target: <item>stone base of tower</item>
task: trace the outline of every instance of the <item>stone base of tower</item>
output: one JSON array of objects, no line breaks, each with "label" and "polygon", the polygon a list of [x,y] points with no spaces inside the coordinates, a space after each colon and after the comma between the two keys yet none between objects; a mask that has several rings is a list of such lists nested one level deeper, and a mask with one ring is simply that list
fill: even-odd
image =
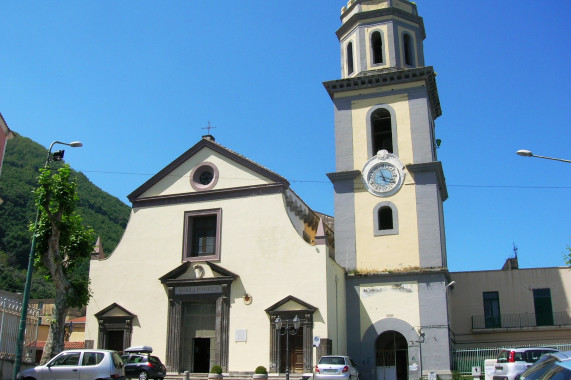
[{"label": "stone base of tower", "polygon": [[443,270],[420,270],[415,272],[399,273],[388,273],[348,276],[346,280],[347,290],[347,340],[348,354],[359,364],[360,378],[364,380],[405,379],[429,378],[432,372],[440,378],[451,378],[450,342],[446,288],[448,272]]}]

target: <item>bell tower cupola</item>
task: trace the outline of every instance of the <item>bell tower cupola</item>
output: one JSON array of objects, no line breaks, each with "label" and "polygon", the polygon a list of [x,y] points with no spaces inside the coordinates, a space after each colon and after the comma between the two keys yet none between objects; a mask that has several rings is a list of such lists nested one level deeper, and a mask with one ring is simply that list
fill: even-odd
[{"label": "bell tower cupola", "polygon": [[405,0],[350,0],[341,11],[341,17],[342,25],[337,32],[341,48],[341,78],[347,78],[375,73],[408,68],[424,67],[423,41],[425,37],[423,19],[418,14],[416,4]]}]

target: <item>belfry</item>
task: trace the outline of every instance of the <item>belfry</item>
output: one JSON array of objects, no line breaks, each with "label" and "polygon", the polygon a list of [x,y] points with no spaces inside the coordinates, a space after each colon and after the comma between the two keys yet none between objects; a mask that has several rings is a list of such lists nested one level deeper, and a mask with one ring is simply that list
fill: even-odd
[{"label": "belfry", "polygon": [[450,376],[450,344],[446,285],[450,282],[446,259],[443,207],[447,192],[442,166],[438,160],[435,133],[435,119],[441,115],[440,106],[433,67],[425,66],[423,50],[424,24],[414,3],[404,0],[352,0],[341,11],[342,26],[337,31],[341,53],[341,79],[323,83],[334,104],[336,172],[327,174],[334,186],[336,261],[348,271],[346,282],[347,324],[347,351],[350,356],[360,358],[362,377],[380,379],[412,379],[434,373],[442,377]]}]

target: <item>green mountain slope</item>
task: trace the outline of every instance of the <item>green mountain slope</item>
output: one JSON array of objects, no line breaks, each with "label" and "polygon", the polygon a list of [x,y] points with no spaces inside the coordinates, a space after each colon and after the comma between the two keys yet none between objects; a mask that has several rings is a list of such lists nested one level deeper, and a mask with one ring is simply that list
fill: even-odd
[{"label": "green mountain slope", "polygon": [[[4,201],[0,206],[0,289],[22,292],[30,249],[31,237],[28,227],[35,217],[36,211],[32,192],[36,186],[40,168],[44,165],[48,150],[28,138],[17,135],[7,143],[0,181],[0,197]],[[121,238],[128,221],[130,210],[129,206],[95,186],[83,173],[74,172],[77,181],[79,198],[78,211],[84,220],[84,224],[94,229],[96,236],[100,236],[103,248],[107,255],[113,251]],[[51,298],[51,285],[45,281],[41,273],[35,273],[32,298]],[[51,162],[51,166],[56,167],[60,164]],[[86,264],[84,276],[88,276]]]}]

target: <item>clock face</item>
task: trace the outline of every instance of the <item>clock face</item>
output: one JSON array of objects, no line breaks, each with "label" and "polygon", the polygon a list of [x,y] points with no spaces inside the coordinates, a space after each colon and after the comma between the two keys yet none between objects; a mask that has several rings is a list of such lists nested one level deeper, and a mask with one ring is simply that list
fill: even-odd
[{"label": "clock face", "polygon": [[371,189],[375,191],[375,192],[384,193],[390,192],[392,190],[400,183],[400,174],[395,166],[389,163],[380,163],[375,165],[369,170],[368,174],[367,183]]},{"label": "clock face", "polygon": [[362,180],[367,190],[373,195],[381,197],[388,197],[397,193],[403,185],[406,174],[403,170],[404,166],[395,154],[389,153],[385,150],[381,150],[374,156],[369,159],[364,166],[361,172],[362,176]]}]

